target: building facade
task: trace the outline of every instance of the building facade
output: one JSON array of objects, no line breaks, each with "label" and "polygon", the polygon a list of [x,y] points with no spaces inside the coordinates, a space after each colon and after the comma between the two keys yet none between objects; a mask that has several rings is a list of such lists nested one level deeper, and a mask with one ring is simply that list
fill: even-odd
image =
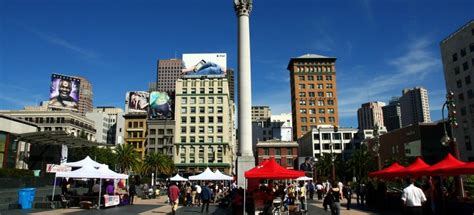
[{"label": "building facade", "polygon": [[228,82],[226,78],[181,78],[176,83],[176,88],[175,119],[176,123],[175,130],[175,138],[173,152],[174,163],[179,172],[193,174],[204,171],[206,167],[216,168],[227,174],[231,174],[233,166],[234,146],[233,139],[234,135],[233,130],[233,104],[229,97]]},{"label": "building facade", "polygon": [[422,122],[426,123],[431,122],[428,94],[427,89],[420,87],[416,87],[412,89],[404,89],[400,98],[401,113],[402,123],[402,128],[411,124],[416,124]]},{"label": "building facade", "polygon": [[257,152],[256,146],[258,142],[266,141],[270,140],[281,141],[292,141],[292,133],[291,118],[291,114],[282,114],[278,115],[271,115],[268,120],[262,121],[252,121],[252,145],[254,152]]},{"label": "building facade", "polygon": [[337,128],[336,132],[334,126],[330,125],[319,125],[319,126],[306,134],[298,141],[299,147],[299,157],[309,157],[318,158],[322,156],[326,153],[333,154],[341,154],[343,159],[349,158],[352,153],[354,149],[359,148],[361,140],[357,136],[359,130],[352,128]]},{"label": "building facade", "polygon": [[144,111],[143,113],[139,112],[131,112],[124,115],[124,144],[131,144],[139,154],[142,160],[145,158],[147,145],[147,115]]},{"label": "building facade", "polygon": [[290,72],[290,82],[293,130],[293,140],[297,140],[305,134],[311,131],[319,125],[325,124],[329,124],[337,126],[339,123],[337,99],[336,74],[335,62],[337,58],[311,54],[307,54],[302,56],[291,59],[287,68]]},{"label": "building facade", "polygon": [[172,157],[173,155],[172,150],[173,152],[173,148],[175,129],[175,121],[173,120],[152,119],[148,119],[147,124],[148,133],[147,148],[147,153],[152,153],[157,152]]},{"label": "building facade", "polygon": [[269,106],[252,106],[251,108],[252,118],[252,122],[259,121],[269,121],[271,116],[271,110]]},{"label": "building facade", "polygon": [[383,107],[382,107],[384,122],[385,128],[386,126],[387,131],[391,131],[396,129],[401,128],[402,123],[401,122],[401,109],[399,99],[398,97],[393,97],[389,102],[389,104]]},{"label": "building facade", "polygon": [[230,99],[235,103],[235,83],[234,70],[229,68],[229,69],[226,70],[226,79],[228,80],[229,90]]},{"label": "building facade", "polygon": [[298,158],[298,144],[295,142],[291,142],[275,140],[270,140],[266,141],[259,141],[256,145],[257,152],[255,155],[256,165],[267,159],[274,158],[277,163],[284,167],[288,169],[294,169],[295,163]]},{"label": "building facade", "polygon": [[181,59],[166,59],[164,60],[158,60],[157,73],[157,83],[156,90],[159,91],[164,92],[175,91],[176,86],[175,85],[177,79],[181,78],[183,74],[182,71],[183,67],[183,63]]},{"label": "building facade", "polygon": [[454,92],[454,102],[456,105],[456,118],[459,125],[457,128],[453,128],[455,136],[459,149],[462,161],[474,161],[474,153],[472,145],[474,137],[474,84],[470,82],[474,79],[474,20],[471,20],[446,38],[440,43],[442,60],[443,64],[446,90]]},{"label": "building facade", "polygon": [[112,107],[98,107],[93,109],[93,112],[86,113],[86,118],[90,119],[90,120],[94,121],[96,132],[96,141],[100,143],[104,143],[111,144],[115,145],[117,143],[116,139],[117,131],[117,125],[118,117],[123,113],[123,109]]},{"label": "building facade", "polygon": [[12,110],[8,111],[0,111],[0,114],[4,114],[4,115],[34,123],[39,127],[39,131],[64,131],[77,137],[82,137],[90,141],[96,141],[95,137],[96,131],[93,121],[77,113],[68,111],[38,111],[16,110]]},{"label": "building facade", "polygon": [[86,113],[94,111],[93,110],[93,91],[92,84],[86,79],[82,77],[75,77],[79,79],[80,79],[79,101],[78,104],[78,110],[81,115],[85,117]]},{"label": "building facade", "polygon": [[376,125],[380,126],[384,126],[384,121],[382,107],[384,107],[385,103],[377,101],[373,102],[369,102],[361,105],[361,109],[360,107],[357,112],[358,116],[358,123],[359,129],[373,129]]}]

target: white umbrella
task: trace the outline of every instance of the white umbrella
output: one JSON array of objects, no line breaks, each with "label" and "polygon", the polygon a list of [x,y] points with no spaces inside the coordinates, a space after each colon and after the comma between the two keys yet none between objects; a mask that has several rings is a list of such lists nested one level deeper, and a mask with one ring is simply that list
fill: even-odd
[{"label": "white umbrella", "polygon": [[298,178],[297,177],[296,181],[312,181],[313,179],[309,177],[305,176],[303,176]]}]

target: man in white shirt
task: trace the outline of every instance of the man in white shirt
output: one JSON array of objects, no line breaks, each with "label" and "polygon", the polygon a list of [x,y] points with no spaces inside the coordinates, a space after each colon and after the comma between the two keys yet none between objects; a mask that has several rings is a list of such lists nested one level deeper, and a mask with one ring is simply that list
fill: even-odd
[{"label": "man in white shirt", "polygon": [[401,198],[404,203],[406,215],[421,215],[423,214],[422,207],[422,203],[423,203],[427,200],[422,190],[414,185],[415,179],[412,178],[410,181],[410,185],[406,187],[403,191],[402,198]]},{"label": "man in white shirt", "polygon": [[200,196],[202,189],[200,185],[198,184],[195,185],[196,192],[197,194],[195,198],[195,202],[192,204],[199,206],[200,206],[201,201],[200,200]]}]

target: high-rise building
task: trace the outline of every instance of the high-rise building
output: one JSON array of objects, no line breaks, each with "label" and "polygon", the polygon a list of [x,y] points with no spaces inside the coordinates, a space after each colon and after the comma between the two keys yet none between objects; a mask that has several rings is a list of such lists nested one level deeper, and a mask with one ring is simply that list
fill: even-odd
[{"label": "high-rise building", "polygon": [[235,87],[234,70],[232,69],[227,69],[226,72],[226,77],[228,81],[229,87],[229,92],[230,98],[234,103],[235,99],[235,95],[234,93],[235,91]]},{"label": "high-rise building", "polygon": [[77,76],[76,78],[80,79],[80,87],[79,94],[78,109],[79,113],[85,117],[86,113],[94,111],[93,110],[93,91],[91,83],[86,79],[82,77]]},{"label": "high-rise building", "polygon": [[474,136],[474,84],[471,83],[474,76],[474,20],[471,20],[446,38],[440,43],[441,49],[441,53],[444,71],[446,90],[454,92],[454,102],[456,105],[456,119],[459,124],[458,128],[453,128],[456,140],[458,144],[461,157],[462,160],[474,161],[474,153],[472,143]]},{"label": "high-rise building", "polygon": [[170,59],[166,60],[158,60],[157,75],[157,83],[156,90],[162,92],[175,91],[175,86],[176,80],[182,76],[183,63],[181,59]]},{"label": "high-rise building", "polygon": [[251,107],[252,113],[252,121],[269,121],[271,116],[271,110],[269,106],[253,106]]},{"label": "high-rise building", "polygon": [[400,104],[399,97],[392,97],[392,98],[389,102],[389,104],[383,107],[382,108],[383,114],[384,124],[388,132],[389,131],[390,131],[401,128],[402,123],[401,122],[401,109]]},{"label": "high-rise building", "polygon": [[317,127],[318,125],[327,124],[338,126],[339,122],[338,114],[336,82],[336,73],[335,64],[336,58],[323,56],[314,54],[307,54],[299,57],[291,58],[287,68],[290,72],[290,82],[293,125],[293,138],[295,141],[306,133]]},{"label": "high-rise building", "polygon": [[404,89],[400,98],[400,102],[402,122],[402,128],[411,124],[416,124],[422,122],[431,122],[429,105],[428,94],[426,89],[422,87],[416,87],[412,89]]},{"label": "high-rise building", "polygon": [[385,106],[385,103],[377,101],[373,102],[371,102],[365,103],[361,105],[361,109],[360,107],[357,112],[358,114],[358,125],[360,130],[369,129],[373,129],[375,125],[382,126],[384,126],[384,120],[383,116],[382,107]]},{"label": "high-rise building", "polygon": [[175,124],[175,138],[173,150],[174,163],[180,173],[196,173],[201,172],[208,167],[212,168],[216,168],[227,174],[231,174],[233,166],[234,147],[233,138],[233,104],[229,97],[228,82],[226,78],[183,78],[176,81]]},{"label": "high-rise building", "polygon": [[93,112],[86,113],[86,117],[94,122],[96,131],[96,141],[100,143],[104,143],[111,144],[115,145],[117,142],[116,138],[117,132],[117,125],[118,117],[122,117],[123,110],[119,108],[103,106],[104,107],[97,107],[93,109]]}]

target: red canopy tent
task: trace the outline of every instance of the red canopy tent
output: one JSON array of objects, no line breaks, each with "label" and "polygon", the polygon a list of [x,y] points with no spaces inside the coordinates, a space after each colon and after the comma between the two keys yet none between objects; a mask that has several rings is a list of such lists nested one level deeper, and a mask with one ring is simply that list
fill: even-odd
[{"label": "red canopy tent", "polygon": [[281,166],[272,158],[270,159],[262,162],[260,165],[245,172],[245,177],[248,179],[294,179],[300,177],[305,176],[305,173],[302,171],[290,170],[285,168]]},{"label": "red canopy tent", "polygon": [[444,170],[447,174],[452,175],[457,175],[470,174],[474,174],[474,162],[468,162],[470,163],[466,163],[466,164],[453,167],[448,168]]},{"label": "red canopy tent", "polygon": [[448,172],[447,170],[451,168],[458,167],[465,164],[465,162],[460,161],[455,158],[449,153],[448,154],[442,161],[441,161],[435,164],[430,167],[420,170],[419,173],[421,175],[453,175],[454,174],[453,173]]},{"label": "red canopy tent", "polygon": [[406,167],[402,166],[397,162],[395,162],[388,167],[384,169],[378,171],[372,172],[369,173],[369,177],[385,177],[389,176],[389,174],[395,171],[397,171],[405,168]]},{"label": "red canopy tent", "polygon": [[430,167],[430,166],[423,161],[420,157],[418,157],[415,162],[405,168],[389,173],[388,175],[394,177],[403,177],[408,175],[415,176],[419,176],[419,171],[423,169]]}]

